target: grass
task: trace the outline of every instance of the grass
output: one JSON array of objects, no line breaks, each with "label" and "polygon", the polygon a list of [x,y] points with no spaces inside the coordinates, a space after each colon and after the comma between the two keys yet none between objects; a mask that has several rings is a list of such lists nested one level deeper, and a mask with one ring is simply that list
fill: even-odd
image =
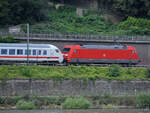
[{"label": "grass", "polygon": [[137,107],[148,108],[150,108],[150,93],[144,93],[136,95],[136,101]]},{"label": "grass", "polygon": [[61,67],[57,66],[53,67],[47,66],[0,66],[0,79],[4,80],[4,81],[8,79],[30,79],[28,78],[37,79],[51,79],[55,80],[70,79],[79,79],[88,80],[86,79],[94,80],[98,79],[117,80],[138,80],[136,79],[145,80],[150,80],[149,76],[147,76],[148,69],[144,68],[122,68],[120,67],[119,75],[117,76],[110,76],[110,73],[113,74],[114,74],[113,69],[111,73],[111,69],[109,69],[113,67],[104,67],[86,66],[77,66],[79,67],[73,66]]},{"label": "grass", "polygon": [[23,100],[19,100],[16,105],[17,109],[24,110],[30,110],[35,109],[35,104],[32,102],[27,102]]},{"label": "grass", "polygon": [[67,98],[63,104],[62,102],[62,108],[69,109],[86,109],[90,108],[92,104],[85,98],[83,97],[76,97],[74,98]]}]

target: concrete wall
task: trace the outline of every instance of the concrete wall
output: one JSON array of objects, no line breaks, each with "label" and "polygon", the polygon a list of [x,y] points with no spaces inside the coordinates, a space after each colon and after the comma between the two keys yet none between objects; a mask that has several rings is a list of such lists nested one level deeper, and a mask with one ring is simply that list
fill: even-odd
[{"label": "concrete wall", "polygon": [[150,90],[150,81],[115,81],[100,80],[92,81],[88,80],[85,82],[84,82],[81,80],[64,80],[60,82],[61,81],[45,80],[31,80],[33,81],[27,80],[7,80],[6,83],[0,80],[0,96],[22,95],[29,94],[43,96],[47,96],[70,95],[98,95],[103,94],[122,95],[134,95],[138,93],[149,92]]}]

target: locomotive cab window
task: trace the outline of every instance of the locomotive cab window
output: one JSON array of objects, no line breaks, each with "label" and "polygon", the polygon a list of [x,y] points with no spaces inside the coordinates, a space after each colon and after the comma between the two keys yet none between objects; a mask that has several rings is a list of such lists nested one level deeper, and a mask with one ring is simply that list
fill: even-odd
[{"label": "locomotive cab window", "polygon": [[70,50],[70,48],[65,48],[64,47],[63,52],[69,52]]},{"label": "locomotive cab window", "polygon": [[1,49],[1,53],[2,55],[6,55],[7,53],[7,49]]},{"label": "locomotive cab window", "polygon": [[9,55],[15,55],[15,49],[9,49]]},{"label": "locomotive cab window", "polygon": [[55,49],[56,53],[59,53],[59,50],[57,49]]},{"label": "locomotive cab window", "polygon": [[132,54],[135,54],[135,50],[132,50]]}]

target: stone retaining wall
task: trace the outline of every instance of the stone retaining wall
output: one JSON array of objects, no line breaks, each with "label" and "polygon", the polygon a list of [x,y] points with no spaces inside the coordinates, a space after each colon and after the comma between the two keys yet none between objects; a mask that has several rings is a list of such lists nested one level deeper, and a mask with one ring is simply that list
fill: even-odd
[{"label": "stone retaining wall", "polygon": [[61,81],[45,80],[10,80],[4,81],[0,80],[0,96],[22,95],[29,94],[43,96],[50,96],[69,95],[98,95],[102,94],[121,95],[133,95],[138,93],[149,92],[150,90],[150,81],[118,81],[112,80],[114,81],[100,80],[93,81],[89,80],[85,81],[81,80],[65,80]]}]

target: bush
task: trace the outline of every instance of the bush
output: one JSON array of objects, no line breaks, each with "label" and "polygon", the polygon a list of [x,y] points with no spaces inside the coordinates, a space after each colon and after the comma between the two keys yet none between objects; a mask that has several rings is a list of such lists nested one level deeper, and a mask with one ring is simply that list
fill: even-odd
[{"label": "bush", "polygon": [[4,97],[4,101],[5,100],[4,104],[12,105],[16,105],[16,103],[20,100],[21,100],[22,97],[20,96],[15,96],[11,97]]},{"label": "bush", "polygon": [[46,106],[52,104],[57,105],[61,105],[61,103],[63,103],[65,101],[66,97],[62,96],[59,97],[57,96],[43,97],[38,97],[38,96],[34,98],[34,101],[36,106],[40,106],[45,105]]},{"label": "bush", "polygon": [[147,78],[150,78],[150,66],[148,69],[147,67],[147,71],[146,74]]},{"label": "bush", "polygon": [[115,77],[122,75],[121,74],[121,68],[118,64],[114,64],[110,67],[109,68],[108,76]]},{"label": "bush", "polygon": [[65,102],[62,104],[62,108],[71,109],[75,108],[82,109],[86,109],[91,107],[91,103],[86,99],[82,97],[77,97],[75,98],[67,98]]},{"label": "bush", "polygon": [[136,105],[139,107],[146,108],[146,107],[150,108],[150,93],[145,94],[147,93],[136,95]]},{"label": "bush", "polygon": [[31,78],[33,73],[32,74],[32,69],[29,67],[21,66],[20,69],[20,71],[23,76]]},{"label": "bush", "polygon": [[150,20],[141,18],[128,17],[128,19],[126,21],[122,22],[118,25],[119,29],[131,31],[130,32],[129,34],[133,34],[138,35],[136,34],[145,35],[149,35],[150,33],[150,29],[149,31],[150,27]]},{"label": "bush", "polygon": [[23,100],[19,100],[16,105],[17,109],[24,110],[28,110],[35,109],[35,104],[32,102],[27,102]]},{"label": "bush", "polygon": [[117,109],[117,106],[110,104],[109,104],[104,107],[107,109]]},{"label": "bush", "polygon": [[0,43],[18,43],[20,41],[15,40],[13,36],[10,35],[6,37],[0,37]]}]

